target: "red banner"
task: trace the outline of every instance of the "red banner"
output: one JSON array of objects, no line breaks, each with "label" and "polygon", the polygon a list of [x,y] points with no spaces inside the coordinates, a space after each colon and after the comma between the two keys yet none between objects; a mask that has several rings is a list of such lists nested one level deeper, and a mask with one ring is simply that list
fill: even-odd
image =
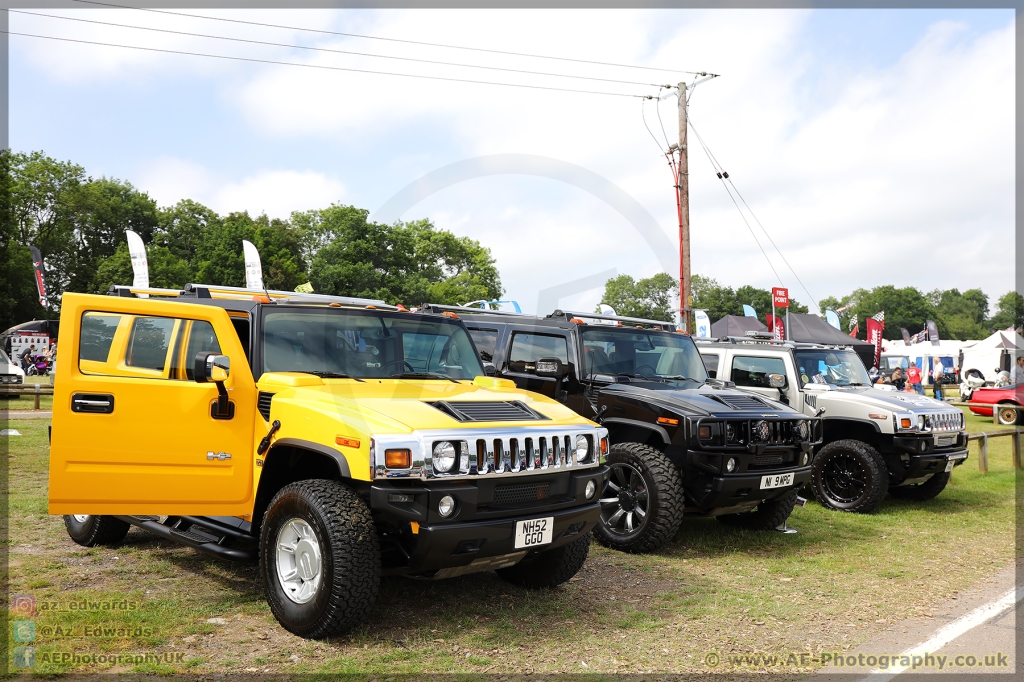
[{"label": "red banner", "polygon": [[783,318],[769,313],[766,316],[766,324],[769,331],[774,333],[776,339],[781,340],[785,340],[785,324]]},{"label": "red banner", "polygon": [[880,357],[882,349],[882,340],[884,327],[884,323],[877,320],[872,317],[866,320],[867,330],[867,341],[875,346],[874,361],[873,366],[877,368],[880,363]]}]

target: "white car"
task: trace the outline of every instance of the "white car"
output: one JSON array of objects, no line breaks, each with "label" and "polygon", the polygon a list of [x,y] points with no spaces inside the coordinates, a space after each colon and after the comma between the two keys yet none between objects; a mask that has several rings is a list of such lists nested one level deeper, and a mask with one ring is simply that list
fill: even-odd
[{"label": "white car", "polygon": [[18,364],[10,359],[3,350],[0,350],[0,384],[23,384],[25,381],[25,373]]}]

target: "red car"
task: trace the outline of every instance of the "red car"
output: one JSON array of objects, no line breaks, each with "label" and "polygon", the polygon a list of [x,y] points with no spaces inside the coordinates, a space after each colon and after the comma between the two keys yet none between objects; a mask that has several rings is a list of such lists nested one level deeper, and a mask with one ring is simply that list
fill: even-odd
[{"label": "red car", "polygon": [[[999,388],[989,387],[980,387],[974,390],[970,399],[970,403],[989,403],[995,405],[1000,424],[1011,425],[1018,423],[1024,423],[1024,419],[1021,415],[1021,411],[1012,409],[1000,409],[999,405],[1013,405],[1020,406],[1024,405],[1024,384]],[[971,405],[969,410],[978,415],[991,417],[993,413],[993,407],[986,407]]]}]

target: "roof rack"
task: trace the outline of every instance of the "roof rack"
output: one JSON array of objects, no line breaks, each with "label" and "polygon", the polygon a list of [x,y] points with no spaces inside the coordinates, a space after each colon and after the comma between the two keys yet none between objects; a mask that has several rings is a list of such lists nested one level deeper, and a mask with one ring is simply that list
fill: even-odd
[{"label": "roof rack", "polygon": [[334,303],[349,307],[364,307],[371,306],[387,310],[399,310],[396,306],[390,305],[381,300],[273,290],[190,283],[180,290],[174,289],[112,285],[107,294],[118,296],[148,295],[183,298],[212,298],[242,300],[247,300],[255,296],[269,297],[272,301],[284,303],[329,304]]},{"label": "roof rack", "polygon": [[766,339],[766,338],[750,336],[724,336],[716,338],[695,338],[694,342],[707,344],[714,343],[743,344],[750,344],[754,345],[759,344],[780,346],[790,348],[815,349],[836,349],[853,350],[851,345],[808,342],[798,342],[790,340]]},{"label": "roof rack", "polygon": [[523,313],[503,310],[493,310],[482,308],[466,306],[426,303],[420,307],[420,311],[435,313],[452,312],[470,314],[474,314],[516,316],[523,316]]},{"label": "roof rack", "polygon": [[551,318],[563,318],[570,320],[574,318],[606,320],[639,325],[654,326],[666,331],[675,331],[676,327],[675,323],[659,320],[652,320],[648,319],[627,317],[615,315],[607,315],[596,313],[590,313],[570,311],[565,311],[558,309],[546,317]]}]

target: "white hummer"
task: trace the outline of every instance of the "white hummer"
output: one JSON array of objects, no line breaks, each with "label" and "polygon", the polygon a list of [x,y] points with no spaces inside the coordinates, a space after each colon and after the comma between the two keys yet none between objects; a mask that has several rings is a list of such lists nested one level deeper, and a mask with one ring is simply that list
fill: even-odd
[{"label": "white hummer", "polygon": [[874,388],[859,356],[851,348],[766,339],[755,332],[746,337],[733,337],[701,342],[697,344],[710,376],[735,383],[737,387],[787,403],[809,415],[821,416],[825,435],[813,458],[811,486],[817,499],[826,507],[853,512],[870,512],[877,508],[888,492],[903,499],[926,500],[935,497],[945,488],[953,468],[967,459],[967,439],[962,411],[937,400],[916,394]]}]

